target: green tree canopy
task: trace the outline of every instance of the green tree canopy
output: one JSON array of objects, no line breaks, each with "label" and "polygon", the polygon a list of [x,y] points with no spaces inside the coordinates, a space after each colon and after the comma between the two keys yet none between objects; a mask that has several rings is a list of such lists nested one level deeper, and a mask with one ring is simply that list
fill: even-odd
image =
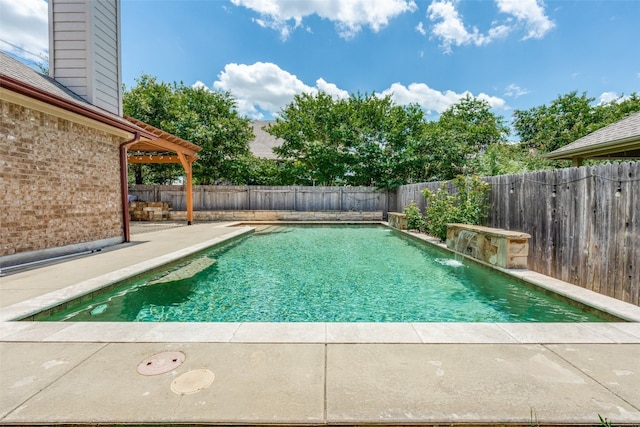
[{"label": "green tree canopy", "polygon": [[577,91],[572,91],[553,100],[549,106],[543,105],[524,110],[515,110],[513,116],[513,126],[524,148],[536,150],[543,153],[553,151],[566,145],[598,129],[621,119],[632,113],[640,110],[640,98],[634,93],[627,97],[620,97],[610,102],[594,105],[595,98],[588,97],[586,93],[578,95]]},{"label": "green tree canopy", "polygon": [[303,94],[294,96],[294,101],[282,110],[275,124],[268,129],[269,133],[284,140],[283,144],[274,150],[279,157],[287,161],[287,172],[289,181],[306,184],[333,185],[337,184],[358,185],[374,185],[385,188],[398,186],[404,183],[409,166],[406,154],[411,142],[421,137],[424,123],[422,110],[415,106],[402,107],[395,105],[389,96],[382,97],[375,94],[353,94],[347,99],[335,100],[328,94],[321,92],[316,94]]},{"label": "green tree canopy", "polygon": [[468,95],[442,113],[438,121],[430,124],[426,129],[423,145],[420,150],[425,161],[423,179],[429,181],[454,179],[457,175],[474,173],[478,166],[479,159],[487,148],[493,144],[503,144],[509,134],[509,130],[502,117],[497,115],[490,111],[490,105],[485,101]]},{"label": "green tree canopy", "polygon": [[[123,107],[126,114],[202,147],[198,160],[194,165],[194,183],[209,184],[222,180],[236,182],[243,179],[237,175],[242,174],[249,152],[248,143],[254,136],[248,119],[240,117],[236,110],[236,102],[228,92],[216,92],[203,88],[190,87],[183,84],[158,82],[155,77],[144,75],[137,79],[134,87],[124,92],[123,99]],[[149,171],[155,171],[155,180],[166,180],[168,176],[175,179],[176,174],[181,174],[181,168],[170,165],[146,165]],[[169,170],[173,173],[158,174],[164,170]]]}]

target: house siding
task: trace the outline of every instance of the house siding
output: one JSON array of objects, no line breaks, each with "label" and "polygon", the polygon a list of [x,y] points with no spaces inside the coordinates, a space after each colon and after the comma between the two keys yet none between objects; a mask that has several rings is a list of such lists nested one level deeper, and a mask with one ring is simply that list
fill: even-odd
[{"label": "house siding", "polygon": [[2,119],[0,123],[0,199],[4,202],[0,214],[0,257],[108,239],[117,239],[123,236],[122,206],[119,175],[119,144],[123,142],[123,138],[83,124],[60,118],[54,115],[5,100],[0,100]]},{"label": "house siding", "polygon": [[114,114],[122,115],[121,100],[121,77],[119,26],[120,22],[119,2],[111,0],[96,0],[88,2],[81,0],[51,0],[49,3],[52,26],[50,56],[51,54],[51,75],[62,84],[94,105]]},{"label": "house siding", "polygon": [[93,33],[92,42],[94,55],[93,59],[94,79],[94,93],[93,104],[113,113],[121,115],[121,111],[119,110],[121,91],[120,79],[119,48],[118,32],[119,26],[119,13],[118,8],[119,2],[101,0],[92,2],[93,9],[92,22]]}]

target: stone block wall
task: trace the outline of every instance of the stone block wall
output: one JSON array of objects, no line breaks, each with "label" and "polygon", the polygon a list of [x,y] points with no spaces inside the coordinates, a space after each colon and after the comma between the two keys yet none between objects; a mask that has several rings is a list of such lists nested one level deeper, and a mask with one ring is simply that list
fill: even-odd
[{"label": "stone block wall", "polygon": [[390,227],[395,228],[401,230],[408,230],[408,220],[407,215],[403,213],[389,212],[388,215],[388,222]]},{"label": "stone block wall", "polygon": [[131,221],[163,221],[168,219],[171,208],[171,203],[167,202],[155,202],[133,201],[129,203],[129,213]]},{"label": "stone block wall", "polygon": [[[294,211],[272,210],[229,210],[227,211],[194,211],[194,220],[197,221],[303,221],[364,221],[377,222],[383,220],[383,211],[374,212],[352,211]],[[178,221],[186,221],[186,211],[169,211],[169,220]]]},{"label": "stone block wall", "polygon": [[514,269],[527,269],[530,234],[521,232],[466,224],[447,224],[446,246],[452,250],[498,267]]},{"label": "stone block wall", "polygon": [[72,121],[41,111],[4,100],[0,100],[1,115],[0,126],[0,198],[2,205],[0,212],[0,257],[106,239],[112,239],[123,235],[122,208],[119,171],[119,145],[124,139],[105,131],[92,128],[88,119]]}]

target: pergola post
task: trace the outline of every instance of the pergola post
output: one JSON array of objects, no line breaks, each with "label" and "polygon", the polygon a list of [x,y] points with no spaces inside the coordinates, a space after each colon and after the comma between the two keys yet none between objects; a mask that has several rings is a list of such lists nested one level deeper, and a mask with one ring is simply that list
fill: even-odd
[{"label": "pergola post", "polygon": [[186,183],[185,181],[186,189],[186,196],[187,218],[187,224],[191,225],[193,221],[193,196],[192,173],[192,163],[191,158],[189,158],[182,153],[178,152],[178,156],[183,167],[185,171]]},{"label": "pergola post", "polygon": [[[187,224],[191,225],[193,221],[193,186],[192,165],[199,158],[197,153],[201,151],[201,147],[198,146],[138,120],[127,116],[126,119],[157,136],[157,138],[137,142],[130,147],[131,151],[136,151],[140,153],[149,153],[144,155],[130,156],[129,160],[133,163],[180,163],[185,171],[186,201],[187,215]],[[175,156],[169,153],[175,153]]]}]

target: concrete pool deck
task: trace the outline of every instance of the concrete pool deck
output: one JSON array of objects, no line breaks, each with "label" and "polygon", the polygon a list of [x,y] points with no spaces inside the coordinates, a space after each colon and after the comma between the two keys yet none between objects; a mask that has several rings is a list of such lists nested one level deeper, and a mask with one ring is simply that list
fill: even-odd
[{"label": "concrete pool deck", "polygon": [[[501,424],[544,425],[599,424],[599,415],[615,424],[640,424],[640,309],[528,271],[519,272],[525,278],[548,281],[547,285],[582,299],[593,298],[596,306],[610,306],[637,322],[544,324],[422,323],[357,324],[323,323],[278,324],[234,323],[79,323],[11,321],[18,317],[113,280],[197,250],[242,231],[207,223],[133,234],[133,242],[91,254],[20,271],[10,269],[0,280],[0,424],[181,424]],[[143,360],[164,351],[181,351],[186,357],[183,364],[161,375],[143,376],[135,370]],[[216,377],[210,386],[192,394],[174,394],[171,383],[185,373],[200,369],[210,370]]]}]

